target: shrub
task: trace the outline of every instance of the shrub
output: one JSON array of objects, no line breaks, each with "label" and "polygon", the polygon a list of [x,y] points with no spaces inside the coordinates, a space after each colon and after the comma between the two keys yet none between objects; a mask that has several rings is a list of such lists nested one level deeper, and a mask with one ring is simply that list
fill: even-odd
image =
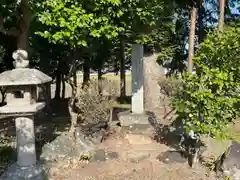
[{"label": "shrub", "polygon": [[209,33],[205,41],[201,44],[196,56],[194,59],[194,63],[196,67],[197,73],[196,75],[192,74],[185,74],[183,78],[183,84],[184,88],[174,96],[173,104],[179,117],[183,120],[184,127],[189,131],[192,130],[199,135],[209,135],[217,137],[221,139],[228,138],[234,138],[234,134],[229,129],[231,126],[238,118],[240,106],[240,86],[239,82],[240,78],[240,28],[228,27],[223,31],[214,31]]},{"label": "shrub", "polygon": [[160,88],[161,93],[162,93],[168,97],[172,97],[176,95],[179,91],[181,91],[183,87],[182,84],[182,80],[181,78],[171,77],[161,77],[159,80],[159,85],[161,89]]},{"label": "shrub", "polygon": [[78,115],[78,123],[82,126],[89,126],[94,125],[100,123],[106,123],[109,121],[110,115],[110,111],[112,108],[115,102],[113,98],[109,96],[103,95],[98,93],[98,84],[95,82],[91,82],[87,88],[81,90],[80,94],[77,98],[77,100],[75,104],[76,106],[76,111]]},{"label": "shrub", "polygon": [[195,134],[199,136],[202,135],[213,136],[217,137],[221,139],[228,138],[233,138],[233,134],[229,130],[230,125],[238,118],[240,105],[240,96],[237,90],[240,84],[234,80],[234,72],[228,72],[222,71],[218,68],[212,69],[206,66],[201,66],[201,71],[200,75],[194,74],[185,74],[183,78],[183,89],[179,93],[175,95],[173,102],[174,107],[176,108],[176,112],[182,120],[184,126],[188,132],[191,130],[195,132]]}]

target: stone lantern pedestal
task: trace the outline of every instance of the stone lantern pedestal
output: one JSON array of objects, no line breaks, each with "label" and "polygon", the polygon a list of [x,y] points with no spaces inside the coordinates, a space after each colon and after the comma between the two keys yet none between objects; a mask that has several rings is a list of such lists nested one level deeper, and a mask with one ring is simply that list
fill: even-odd
[{"label": "stone lantern pedestal", "polygon": [[3,174],[1,178],[8,180],[44,180],[44,173],[43,169],[40,164],[37,163],[36,156],[35,140],[34,125],[34,114],[40,110],[45,107],[45,103],[37,103],[37,104],[26,106],[24,111],[24,108],[20,109],[16,106],[15,109],[11,106],[6,106],[0,107],[0,114],[10,114],[15,116],[16,135],[17,155],[17,162],[10,166],[7,171]]},{"label": "stone lantern pedestal", "polygon": [[27,52],[22,50],[18,50],[13,53],[14,63],[15,69],[8,71],[6,71],[0,74],[0,86],[6,87],[6,105],[0,107],[0,114],[5,115],[10,115],[14,117],[16,129],[17,153],[17,162],[8,168],[8,170],[4,173],[0,179],[13,180],[44,180],[44,172],[40,164],[37,163],[36,156],[34,125],[34,116],[46,106],[48,101],[46,99],[42,100],[39,99],[38,90],[37,92],[38,86],[47,85],[53,80],[51,78],[40,71],[33,69],[27,68],[28,64],[27,56]]}]

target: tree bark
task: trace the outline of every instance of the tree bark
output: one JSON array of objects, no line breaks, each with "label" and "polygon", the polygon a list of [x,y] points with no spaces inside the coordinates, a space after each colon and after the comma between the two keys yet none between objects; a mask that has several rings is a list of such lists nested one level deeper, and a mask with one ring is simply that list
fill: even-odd
[{"label": "tree bark", "polygon": [[[75,106],[77,94],[77,79],[76,75],[77,71],[77,64],[76,57],[77,59],[81,51],[77,50],[69,58],[72,65],[71,64],[70,72],[69,70],[67,77],[66,75],[65,81],[68,82],[72,89],[72,91],[70,99],[68,103],[68,109],[71,116],[71,126],[69,132],[73,139],[74,140],[76,141],[76,137],[77,137],[76,131],[78,116],[75,109]],[[73,80],[70,78],[73,77]]]},{"label": "tree bark", "polygon": [[193,5],[191,12],[191,19],[190,26],[189,37],[188,44],[189,42],[188,58],[188,72],[192,72],[193,70],[193,60],[192,60],[194,56],[194,48],[195,32],[196,24],[197,8],[194,6]]},{"label": "tree bark", "polygon": [[6,96],[6,87],[1,87],[0,90],[2,99],[1,100],[1,104],[4,104]]},{"label": "tree bark", "polygon": [[65,79],[65,75],[63,74],[61,75],[62,87],[61,98],[64,99],[65,97],[66,88]]},{"label": "tree bark", "polygon": [[72,136],[75,141],[77,136],[76,134],[77,120],[77,115],[75,111],[74,110],[75,102],[77,94],[77,87],[75,86],[73,81],[69,80],[69,83],[72,89],[72,94],[70,99],[69,102],[68,106],[69,112],[71,116],[71,126],[69,131]]},{"label": "tree bark", "polygon": [[20,9],[20,13],[23,15],[18,17],[21,19],[19,21],[20,33],[18,37],[18,49],[22,49],[28,52],[28,48],[29,44],[28,40],[29,34],[29,30],[30,24],[32,20],[32,15],[33,17],[31,10],[29,6],[28,0],[21,0]]},{"label": "tree bark", "polygon": [[73,74],[73,80],[74,86],[78,87],[77,86],[77,73],[76,70]]},{"label": "tree bark", "polygon": [[125,78],[126,80],[125,75],[125,50],[124,52],[125,46],[124,42],[121,38],[120,41],[120,101],[122,101],[123,103],[125,96],[126,98],[126,82]]},{"label": "tree bark", "polygon": [[85,58],[84,60],[83,71],[83,81],[82,88],[83,88],[89,85],[90,77],[90,72],[89,59]]},{"label": "tree bark", "polygon": [[73,83],[75,88],[76,86],[76,95],[78,93],[77,89],[78,91],[77,86],[78,88],[77,79],[77,70],[75,70],[75,72],[73,74]]},{"label": "tree bark", "polygon": [[218,30],[221,31],[223,30],[224,24],[225,9],[225,0],[219,0],[219,15],[218,26]]},{"label": "tree bark", "polygon": [[118,75],[119,71],[118,60],[117,57],[114,61],[114,69],[115,75]]},{"label": "tree bark", "polygon": [[59,100],[61,96],[60,97],[61,89],[61,81],[62,83],[61,78],[62,80],[61,75],[61,60],[59,60],[58,63],[58,67],[56,73],[56,84],[55,95],[54,99]]},{"label": "tree bark", "polygon": [[98,69],[98,88],[99,94],[102,94],[103,87],[102,80],[102,69],[100,66]]}]

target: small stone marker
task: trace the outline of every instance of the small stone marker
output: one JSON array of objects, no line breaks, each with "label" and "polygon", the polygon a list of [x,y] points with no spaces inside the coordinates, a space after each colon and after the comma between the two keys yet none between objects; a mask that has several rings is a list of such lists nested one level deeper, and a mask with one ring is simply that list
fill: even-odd
[{"label": "small stone marker", "polygon": [[20,118],[16,118],[15,122],[16,126],[17,142],[17,162],[19,166],[30,166],[36,164],[36,155],[35,142],[34,127],[33,120],[25,117],[18,117]]}]

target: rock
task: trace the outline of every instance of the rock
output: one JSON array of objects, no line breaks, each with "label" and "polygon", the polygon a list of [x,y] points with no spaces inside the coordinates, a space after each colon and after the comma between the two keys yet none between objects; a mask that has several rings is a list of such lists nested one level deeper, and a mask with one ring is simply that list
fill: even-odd
[{"label": "rock", "polygon": [[125,136],[126,137],[124,138],[128,140],[130,144],[137,145],[141,144],[140,145],[144,144],[148,145],[146,144],[151,144],[152,142],[151,138],[147,136],[144,135],[128,134]]},{"label": "rock", "polygon": [[47,178],[47,174],[44,171],[44,169],[41,164],[37,164],[30,166],[20,166],[16,163],[15,163],[11,165],[6,172],[1,175],[0,178],[2,180],[43,180]]},{"label": "rock", "polygon": [[214,155],[215,159],[216,158],[219,156],[221,156],[224,151],[230,146],[231,146],[232,142],[229,140],[221,140],[221,141],[217,139],[208,137],[201,137],[201,139],[207,148],[206,151],[203,152],[202,156],[205,158],[207,158]]},{"label": "rock", "polygon": [[184,163],[188,160],[182,156],[180,152],[174,151],[167,151],[165,152],[164,152],[161,154],[157,156],[157,159],[162,162],[167,164],[178,163]]},{"label": "rock", "polygon": [[94,155],[92,159],[92,161],[106,161],[106,159],[105,150],[99,149],[101,150],[97,150]]},{"label": "rock", "polygon": [[[54,141],[50,143],[45,145],[42,149],[42,153],[40,157],[41,160],[46,161],[55,161],[66,158],[66,157],[70,158],[88,154],[88,155],[92,155],[97,146],[100,142],[101,141],[97,141],[93,138],[88,136],[84,136],[83,134],[78,133],[76,142],[74,142],[72,138],[67,135],[61,135],[57,137]],[[100,132],[99,136],[103,135]],[[101,137],[100,137],[98,138],[103,138]]]},{"label": "rock", "polygon": [[73,148],[74,145],[73,142],[68,136],[64,135],[60,135],[52,142],[45,145],[44,146],[42,149],[42,153],[40,157],[41,160],[50,161],[54,161],[58,159],[64,158]]},{"label": "rock", "polygon": [[120,155],[116,152],[108,152],[107,154],[107,158],[110,159],[117,159],[119,156]]},{"label": "rock", "polygon": [[135,151],[131,152],[128,152],[127,157],[128,160],[132,163],[138,163],[143,160],[148,159],[146,158],[150,157],[150,153],[146,151]]},{"label": "rock", "polygon": [[240,180],[240,143],[233,141],[229,148],[220,156],[216,164],[216,170],[222,172],[224,176],[232,178],[230,179],[233,180]]},{"label": "rock", "polygon": [[97,150],[93,156],[94,157],[90,160],[93,161],[104,161],[112,159],[115,159],[119,157],[118,153],[116,152],[108,152],[102,149],[98,149],[100,150]]}]

